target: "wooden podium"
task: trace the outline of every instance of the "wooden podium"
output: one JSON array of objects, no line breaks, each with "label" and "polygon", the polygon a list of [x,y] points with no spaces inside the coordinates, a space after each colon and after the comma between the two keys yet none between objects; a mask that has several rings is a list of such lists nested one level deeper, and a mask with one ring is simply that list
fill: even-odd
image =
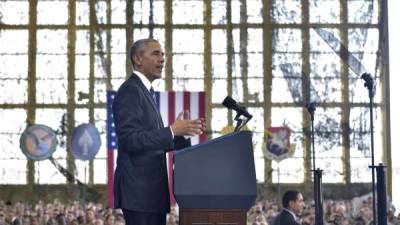
[{"label": "wooden podium", "polygon": [[234,133],[220,137],[192,147],[176,152],[174,159],[174,194],[179,206],[179,225],[246,225],[247,219],[247,211],[253,205],[257,195],[257,190],[252,140],[252,134],[248,131]]}]

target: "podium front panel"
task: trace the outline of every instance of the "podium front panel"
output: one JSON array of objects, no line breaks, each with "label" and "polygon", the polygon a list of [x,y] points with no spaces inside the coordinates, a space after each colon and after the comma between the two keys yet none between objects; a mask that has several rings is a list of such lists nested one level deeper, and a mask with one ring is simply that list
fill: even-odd
[{"label": "podium front panel", "polygon": [[217,138],[213,140],[176,152],[174,159],[174,194],[179,206],[185,208],[212,208],[229,209],[250,208],[254,201],[257,195],[257,190],[251,132],[246,132],[239,132]]}]

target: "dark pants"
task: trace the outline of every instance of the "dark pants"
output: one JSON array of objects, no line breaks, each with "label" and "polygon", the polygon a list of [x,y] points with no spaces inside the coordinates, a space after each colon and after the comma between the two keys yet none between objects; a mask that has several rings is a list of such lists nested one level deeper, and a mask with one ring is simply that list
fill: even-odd
[{"label": "dark pants", "polygon": [[155,213],[141,212],[128,210],[126,209],[122,209],[126,225],[166,225],[166,214],[162,213]]}]

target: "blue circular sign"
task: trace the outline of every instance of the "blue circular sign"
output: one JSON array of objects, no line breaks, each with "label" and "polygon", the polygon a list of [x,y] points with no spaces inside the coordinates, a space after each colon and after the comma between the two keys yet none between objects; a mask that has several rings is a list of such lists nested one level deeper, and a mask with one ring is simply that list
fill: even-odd
[{"label": "blue circular sign", "polygon": [[38,125],[32,125],[26,128],[22,134],[20,140],[20,147],[22,151],[29,159],[34,160],[44,160],[49,158],[56,149],[58,141],[55,133],[49,126],[42,125],[36,124]]},{"label": "blue circular sign", "polygon": [[90,123],[86,124],[82,124],[75,128],[72,134],[72,138],[71,143],[72,153],[76,159],[83,160],[93,160],[99,150],[101,145],[101,141],[99,132],[95,126]]}]

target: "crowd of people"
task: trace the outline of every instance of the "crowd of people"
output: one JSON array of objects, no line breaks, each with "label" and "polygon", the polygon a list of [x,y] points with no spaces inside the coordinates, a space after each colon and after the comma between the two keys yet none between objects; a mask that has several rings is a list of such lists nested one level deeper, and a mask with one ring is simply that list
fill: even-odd
[{"label": "crowd of people", "polygon": [[[41,201],[34,204],[19,202],[12,203],[0,200],[0,225],[125,225],[124,217],[121,210],[109,208],[100,203],[83,203],[79,201],[75,201],[70,204],[63,204],[56,200],[50,203],[45,203]],[[325,224],[334,225],[366,225],[370,224],[372,220],[371,199],[358,201],[346,200],[341,201],[335,200],[324,200],[324,218]],[[280,204],[273,200],[258,201],[248,212],[247,221],[247,225],[273,225],[273,221],[277,216],[281,210]],[[301,225],[314,225],[314,207],[313,202],[305,200],[303,209],[298,218]],[[389,206],[387,215],[388,221],[388,225],[400,225],[400,213],[396,214],[395,209]],[[167,216],[167,225],[178,225],[179,220],[177,207],[172,207],[171,211]]]},{"label": "crowd of people", "polygon": [[[372,209],[372,199],[370,198],[351,200],[324,200],[324,207],[323,211],[324,215],[324,224],[333,225],[367,225],[371,224],[373,218]],[[265,200],[257,202],[248,212],[247,221],[247,225],[273,225],[274,220],[281,210],[280,204],[275,201]],[[314,202],[306,200],[302,211],[298,216],[298,222],[302,225],[311,225],[315,224],[315,213]],[[395,208],[390,205],[387,212],[388,225],[400,225],[400,213],[396,214]]]},{"label": "crowd of people", "polygon": [[0,225],[126,225],[121,211],[105,207],[100,203],[92,203],[82,204],[82,202],[78,201],[66,205],[56,200],[51,203],[45,203],[41,200],[35,204],[31,204],[20,202],[11,203],[0,200]]}]

